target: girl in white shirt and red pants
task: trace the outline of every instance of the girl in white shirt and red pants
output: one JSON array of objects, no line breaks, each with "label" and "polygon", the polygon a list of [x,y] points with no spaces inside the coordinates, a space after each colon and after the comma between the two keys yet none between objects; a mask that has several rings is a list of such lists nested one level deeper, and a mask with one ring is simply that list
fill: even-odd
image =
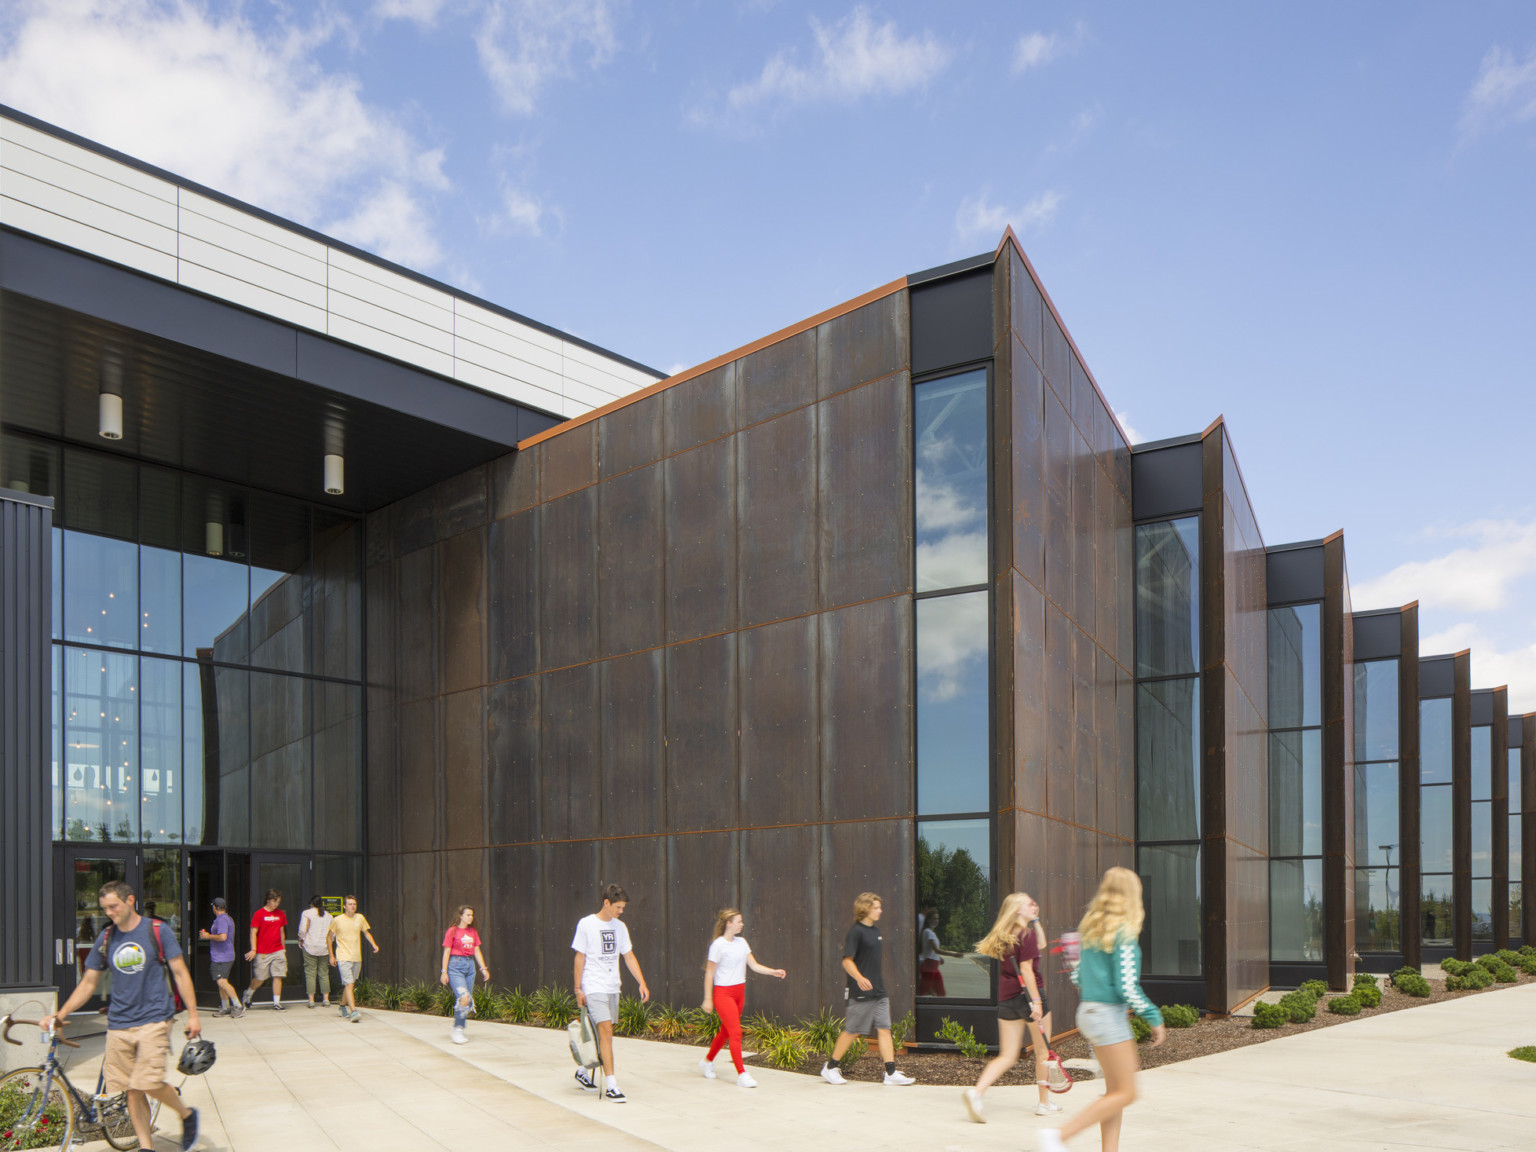
[{"label": "girl in white shirt and red pants", "polygon": [[721,1026],[699,1067],[706,1078],[716,1078],[713,1061],[728,1041],[740,1088],[755,1088],[757,1083],[746,1071],[743,1063],[741,1019],[744,1011],[746,971],[748,967],[760,974],[785,979],[786,970],[766,968],[756,961],[746,940],[739,935],[743,926],[743,916],[737,908],[726,908],[718,913],[705,970],[703,1009],[717,1011],[721,1020]]}]

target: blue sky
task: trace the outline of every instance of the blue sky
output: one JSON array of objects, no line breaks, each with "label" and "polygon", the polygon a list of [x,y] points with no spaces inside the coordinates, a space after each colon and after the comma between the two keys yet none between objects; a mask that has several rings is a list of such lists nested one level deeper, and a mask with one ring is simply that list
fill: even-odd
[{"label": "blue sky", "polygon": [[1511,683],[1514,708],[1536,709],[1536,505],[1530,460],[1536,389],[1529,344],[1536,259],[1536,12],[1529,4],[1094,5],[506,0],[377,0],[313,4],[9,0],[0,10],[0,101],[359,244],[664,370],[692,365],[905,273],[992,248],[1006,223],[1014,226],[1112,405],[1143,440],[1183,434],[1226,415],[1269,544],[1345,531],[1357,607],[1421,600],[1425,651],[1472,646],[1474,684]]}]

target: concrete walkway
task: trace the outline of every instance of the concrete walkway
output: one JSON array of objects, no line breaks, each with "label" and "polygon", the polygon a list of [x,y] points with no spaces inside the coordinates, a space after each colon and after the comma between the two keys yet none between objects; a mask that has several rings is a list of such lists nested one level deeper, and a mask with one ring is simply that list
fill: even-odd
[{"label": "concrete walkway", "polygon": [[[609,1105],[576,1088],[563,1032],[470,1022],[470,1045],[452,1046],[446,1019],[368,1010],[357,1026],[301,1005],[282,1014],[258,1007],[240,1021],[212,1020],[208,1031],[220,1048],[214,1072],[187,1082],[186,1099],[205,1109],[206,1148],[250,1152],[355,1149],[359,1152],[522,1145],[576,1149],[775,1150],[811,1144],[850,1147],[895,1146],[956,1151],[1033,1148],[1033,1132],[1050,1121],[1033,1117],[1033,1090],[1009,1087],[988,1093],[988,1125],[967,1122],[955,1087],[854,1085],[835,1088],[801,1075],[760,1069],[758,1090],[738,1090],[723,1054],[720,1079],[706,1082],[697,1071],[700,1049],[620,1038],[617,1042],[618,1077],[631,1102]],[[1314,1031],[1143,1073],[1140,1099],[1128,1114],[1122,1144],[1126,1152],[1324,1152],[1423,1152],[1424,1148],[1492,1152],[1536,1147],[1536,1066],[1503,1055],[1517,1044],[1536,1043],[1536,985],[1526,985]],[[1057,1099],[1073,1112],[1103,1093],[1092,1081]],[[1074,1148],[1098,1148],[1095,1132],[1078,1138]],[[95,1076],[89,1060],[77,1058],[81,1081]]]}]

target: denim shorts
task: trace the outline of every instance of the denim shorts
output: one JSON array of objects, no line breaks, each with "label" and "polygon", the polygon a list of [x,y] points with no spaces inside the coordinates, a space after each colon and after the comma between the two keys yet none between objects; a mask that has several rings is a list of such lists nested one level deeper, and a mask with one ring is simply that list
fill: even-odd
[{"label": "denim shorts", "polygon": [[1126,1004],[1084,1001],[1078,1005],[1076,1016],[1076,1024],[1081,1035],[1095,1047],[1104,1047],[1133,1040],[1133,1036]]}]

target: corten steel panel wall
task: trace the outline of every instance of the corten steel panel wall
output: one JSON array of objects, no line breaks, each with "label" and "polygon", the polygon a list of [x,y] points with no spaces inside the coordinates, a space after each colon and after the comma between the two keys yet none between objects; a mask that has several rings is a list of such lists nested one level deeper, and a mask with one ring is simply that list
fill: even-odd
[{"label": "corten steel panel wall", "polygon": [[1492,851],[1492,890],[1493,950],[1506,948],[1511,934],[1508,901],[1508,839],[1508,816],[1510,811],[1507,762],[1508,758],[1508,687],[1499,687],[1491,691],[1492,733],[1491,775]]},{"label": "corten steel panel wall", "polygon": [[[1129,447],[1064,334],[1026,262],[1007,244],[994,267],[994,297],[997,314],[994,465],[996,599],[997,801],[999,808],[999,892],[1024,889],[1037,897],[1051,936],[1073,929],[1105,869],[1117,865],[1134,867],[1134,726],[1132,533]],[[1071,1029],[1077,997],[1069,981],[1052,975],[1049,996],[1057,1030]]]},{"label": "corten steel panel wall", "polygon": [[605,882],[624,883],[632,899],[626,915],[654,997],[695,1003],[715,909],[742,906],[756,955],[791,972],[788,982],[753,981],[752,1007],[789,1016],[841,1001],[840,951],[856,894],[870,888],[887,897],[885,971],[899,1015],[914,994],[913,908],[911,431],[907,294],[900,291],[561,433],[371,516],[368,527],[370,896],[376,909],[398,909],[402,959],[382,974],[405,979],[432,973],[447,919],[460,903],[476,903],[498,985],[568,984],[571,932]]},{"label": "corten steel panel wall", "polygon": [[1268,986],[1269,934],[1267,710],[1267,608],[1265,547],[1222,421],[1202,437],[1203,504],[1201,525],[1202,613],[1202,698],[1205,956],[1207,1008],[1230,1011]]},{"label": "corten steel panel wall", "polygon": [[1353,624],[1343,533],[1338,531],[1324,540],[1323,669],[1323,871],[1325,922],[1325,961],[1331,988],[1349,989],[1354,972],[1355,920],[1353,674]]},{"label": "corten steel panel wall", "polygon": [[52,985],[51,840],[49,829],[51,798],[45,765],[49,764],[49,679],[52,660],[50,641],[52,499],[4,494],[0,494],[0,893],[0,989],[44,988]]}]

